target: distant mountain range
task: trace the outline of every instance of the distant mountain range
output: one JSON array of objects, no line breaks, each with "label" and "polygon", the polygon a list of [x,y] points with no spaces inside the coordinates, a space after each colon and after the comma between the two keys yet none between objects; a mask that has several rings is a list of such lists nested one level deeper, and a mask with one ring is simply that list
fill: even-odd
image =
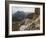
[{"label": "distant mountain range", "polygon": [[15,21],[19,21],[24,19],[24,18],[32,16],[32,13],[28,13],[30,14],[23,12],[25,11],[18,11],[12,15],[12,20]]}]

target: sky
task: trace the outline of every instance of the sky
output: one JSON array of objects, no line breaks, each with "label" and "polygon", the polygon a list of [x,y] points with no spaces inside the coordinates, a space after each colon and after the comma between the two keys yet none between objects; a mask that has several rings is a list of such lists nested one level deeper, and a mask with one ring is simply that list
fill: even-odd
[{"label": "sky", "polygon": [[27,7],[12,7],[12,12],[13,14],[17,12],[15,11],[24,11],[26,13],[34,13],[35,12],[35,8]]}]

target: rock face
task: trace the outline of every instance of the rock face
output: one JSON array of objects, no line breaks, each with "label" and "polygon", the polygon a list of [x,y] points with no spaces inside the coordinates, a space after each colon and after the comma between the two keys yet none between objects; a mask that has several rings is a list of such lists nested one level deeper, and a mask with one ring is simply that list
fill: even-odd
[{"label": "rock face", "polygon": [[19,30],[22,31],[23,31],[28,27],[26,25],[22,25]]}]

